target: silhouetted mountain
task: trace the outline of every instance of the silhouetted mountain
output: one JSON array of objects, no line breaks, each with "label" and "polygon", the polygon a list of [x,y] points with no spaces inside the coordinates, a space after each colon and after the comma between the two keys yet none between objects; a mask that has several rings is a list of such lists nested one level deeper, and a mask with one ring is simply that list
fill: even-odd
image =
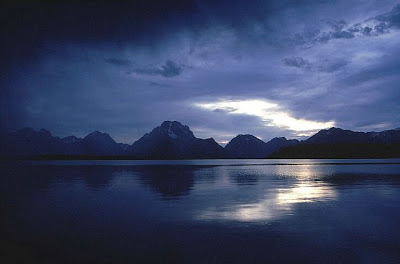
[{"label": "silhouetted mountain", "polygon": [[66,151],[67,152],[62,154],[73,155],[81,155],[82,153],[82,143],[81,145],[82,139],[80,138],[78,138],[74,136],[67,136],[69,137],[62,138],[61,141],[63,143],[66,150]]},{"label": "silhouetted mountain", "polygon": [[349,130],[345,130],[338,128],[333,127],[328,130],[322,130],[303,142],[309,144],[335,144],[358,143],[400,143],[400,130],[397,129],[393,130],[388,130],[380,132],[356,132]]},{"label": "silhouetted mountain", "polygon": [[224,149],[211,138],[207,139],[200,139],[195,137],[189,128],[176,121],[166,121],[148,133],[131,145],[116,142],[107,134],[96,131],[91,133],[82,139],[72,136],[61,138],[53,136],[48,130],[43,129],[36,131],[31,128],[24,128],[14,132],[0,132],[0,157],[13,157],[70,158],[74,159],[85,158],[97,158],[112,159],[116,158],[165,159],[223,158],[347,158],[400,157],[400,129],[388,130],[380,132],[357,132],[335,128],[320,131],[306,140],[300,142],[296,140],[288,140],[283,137],[273,139],[266,143],[251,135],[239,135],[231,140]]},{"label": "silhouetted mountain", "polygon": [[227,158],[262,158],[266,157],[267,149],[266,143],[252,135],[247,134],[245,135],[240,134],[231,140],[225,147],[225,154]]},{"label": "silhouetted mountain", "polygon": [[297,140],[287,140],[285,137],[275,138],[266,143],[252,135],[239,135],[232,139],[225,147],[225,153],[227,158],[264,158],[273,153],[284,147],[295,145],[300,142]]},{"label": "silhouetted mountain", "polygon": [[62,138],[61,141],[62,143],[66,143],[70,144],[75,143],[79,143],[83,140],[80,138],[78,138],[74,136],[67,136],[69,137]]},{"label": "silhouetted mountain", "polygon": [[0,155],[5,156],[40,156],[63,155],[89,155],[93,156],[112,155],[122,155],[124,151],[121,145],[115,142],[108,134],[97,132],[97,131],[90,134],[83,139],[73,136],[69,136],[61,139],[57,137],[52,136],[48,130],[42,129],[38,132],[31,128],[24,128],[15,132],[1,133]]},{"label": "silhouetted mountain", "polygon": [[128,148],[126,154],[137,158],[158,159],[167,159],[212,158],[222,157],[223,153],[223,148],[211,138],[207,139],[200,139],[195,137],[189,127],[183,125],[179,122],[175,121],[166,121],[154,129],[135,142]]},{"label": "silhouetted mountain", "polygon": [[313,144],[329,144],[350,143],[368,143],[368,137],[367,133],[360,132],[356,132],[349,130],[345,130],[338,128],[333,127],[328,130],[321,130],[317,133],[306,140],[302,143]]},{"label": "silhouetted mountain", "polygon": [[347,143],[345,144],[301,144],[294,146],[283,148],[269,156],[269,158],[294,158],[327,159],[352,158],[400,158],[400,143]]},{"label": "silhouetted mountain", "polygon": [[0,153],[3,155],[39,155],[58,154],[62,154],[66,152],[66,150],[61,142],[60,138],[52,136],[48,130],[42,129],[37,132],[31,128],[24,128],[14,132],[6,133],[2,133],[1,138],[1,146]]},{"label": "silhouetted mountain", "polygon": [[117,143],[120,147],[122,150],[124,154],[130,146],[129,144],[121,143]]},{"label": "silhouetted mountain", "polygon": [[269,156],[271,158],[379,158],[400,157],[400,129],[381,131],[383,132],[356,132],[349,130],[345,130],[337,128],[332,128],[328,130],[322,130],[317,133],[308,139],[295,146],[284,148]]},{"label": "silhouetted mountain", "polygon": [[122,147],[117,143],[106,133],[102,133],[98,131],[94,131],[86,136],[86,137],[82,139],[81,143],[82,149],[82,155],[93,155],[97,156],[108,155],[122,155],[123,151]]},{"label": "silhouetted mountain", "polygon": [[267,150],[264,156],[263,155],[264,158],[281,149],[289,146],[294,146],[300,143],[298,140],[294,139],[288,140],[284,137],[276,137],[266,143],[266,148]]},{"label": "silhouetted mountain", "polygon": [[372,139],[370,140],[374,143],[400,143],[400,130],[398,127],[397,129],[391,130],[387,130],[380,132],[371,132],[365,133]]}]

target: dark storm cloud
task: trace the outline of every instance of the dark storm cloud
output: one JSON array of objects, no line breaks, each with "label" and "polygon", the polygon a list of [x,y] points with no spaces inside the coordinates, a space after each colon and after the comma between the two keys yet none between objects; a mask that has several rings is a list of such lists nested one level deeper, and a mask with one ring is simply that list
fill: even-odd
[{"label": "dark storm cloud", "polygon": [[302,57],[290,57],[282,60],[284,66],[292,67],[301,69],[306,70],[324,72],[328,73],[332,73],[339,70],[348,64],[350,62],[343,60],[330,61],[326,60],[318,63],[312,63],[308,60]]},{"label": "dark storm cloud", "polygon": [[349,62],[345,60],[341,60],[337,61],[331,62],[326,62],[321,64],[317,66],[318,71],[330,73],[336,72],[344,67],[349,64]]},{"label": "dark storm cloud", "polygon": [[[180,29],[185,24],[189,24],[195,20],[192,15],[197,9],[195,0],[171,0],[167,1],[147,0],[139,0],[137,1],[10,1],[2,1],[0,5],[0,16],[2,20],[1,33],[3,37],[0,46],[0,66],[7,74],[17,66],[26,65],[39,59],[45,54],[52,52],[58,46],[73,43],[81,43],[86,46],[99,44],[114,45],[121,47],[133,42],[138,46],[152,45],[168,37],[170,33]],[[192,26],[202,22],[202,18],[197,20]]]},{"label": "dark storm cloud", "polygon": [[300,68],[309,68],[311,67],[311,63],[307,60],[302,58],[303,57],[290,57],[292,58],[287,58],[283,59],[283,64],[286,66]]},{"label": "dark storm cloud", "polygon": [[[386,23],[384,24],[387,28],[395,27],[393,28],[400,28],[400,4],[397,4],[390,12],[377,16],[374,19],[381,22]],[[384,26],[383,25],[379,24],[382,26]]]},{"label": "dark storm cloud", "polygon": [[335,20],[327,19],[329,20],[324,20],[327,24],[333,28],[335,32],[342,31],[343,29],[347,24],[344,20]]},{"label": "dark storm cloud", "polygon": [[19,5],[15,3],[0,9],[3,20],[2,34],[0,67],[7,78],[1,83],[5,90],[2,94],[2,112],[7,114],[11,129],[23,126],[44,127],[59,135],[75,134],[81,136],[94,130],[106,131],[119,141],[130,143],[165,120],[178,120],[190,126],[198,137],[213,137],[224,142],[239,133],[252,133],[267,140],[274,136],[295,136],[296,132],[277,127],[266,126],[257,116],[232,114],[229,108],[208,111],[195,108],[193,103],[223,100],[243,100],[254,99],[267,100],[279,105],[280,109],[294,118],[325,122],[331,120],[350,129],[363,125],[386,124],[388,129],[398,110],[395,105],[399,79],[395,64],[383,56],[398,57],[398,40],[391,33],[398,29],[398,5],[394,9],[392,0],[372,1],[271,0],[267,1],[224,0],[220,1],[204,0],[158,1],[148,0],[89,3],[69,2]]},{"label": "dark storm cloud", "polygon": [[387,33],[391,30],[400,28],[400,4],[397,4],[397,5],[393,7],[391,11],[388,12],[369,19],[368,18],[367,22],[375,22],[375,24],[373,28],[365,27],[363,33],[368,35],[376,33],[375,34],[377,35]]},{"label": "dark storm cloud", "polygon": [[400,4],[397,4],[388,12],[350,25],[345,20],[323,19],[322,22],[326,23],[332,30],[328,30],[324,31],[316,28],[309,28],[305,29],[301,32],[296,33],[293,39],[294,43],[302,45],[307,44],[307,45],[327,42],[333,39],[351,39],[360,36],[377,36],[381,34],[388,33],[393,29],[397,29],[400,28]]},{"label": "dark storm cloud", "polygon": [[310,45],[310,44],[314,45],[318,43],[325,43],[333,39],[350,39],[355,37],[354,33],[355,31],[354,30],[360,31],[357,29],[352,28],[351,30],[342,30],[334,31],[322,32],[318,29],[307,29],[300,33],[296,33],[293,39],[294,44],[305,45]]},{"label": "dark storm cloud", "polygon": [[330,34],[332,38],[336,38],[338,39],[343,38],[350,39],[348,38],[353,38],[354,36],[354,34],[348,31],[335,31],[337,32],[333,32]]},{"label": "dark storm cloud", "polygon": [[[398,89],[400,66],[397,59],[400,55],[400,51],[397,47],[398,41],[392,42],[391,44],[385,43],[388,39],[383,39],[381,44],[375,46],[367,44],[369,48],[357,52],[359,58],[354,58],[345,71],[342,71],[338,74],[334,74],[335,77],[331,79],[330,88],[325,92],[297,101],[299,102],[292,101],[294,112],[303,112],[306,106],[315,109],[325,109],[323,111],[318,112],[314,111],[307,118],[320,118],[325,119],[336,115],[337,127],[346,127],[364,131],[390,129],[398,126],[398,118],[400,111],[400,106],[397,99],[400,98],[400,90]],[[380,56],[374,55],[383,48],[388,49],[384,56]],[[357,49],[362,49],[364,46],[357,46]],[[380,113],[378,118],[377,112]]]},{"label": "dark storm cloud", "polygon": [[[297,33],[295,36],[295,42],[301,44],[307,44],[324,43],[329,41],[333,39],[350,39],[355,37],[354,33],[350,31],[338,29],[339,30],[334,31],[322,32],[319,30],[306,31],[302,34]],[[340,26],[336,26],[337,29]]]},{"label": "dark storm cloud", "polygon": [[[382,79],[391,78],[400,72],[400,61],[398,61],[397,56],[400,56],[400,52],[395,52],[393,57],[385,56],[379,60],[373,65],[364,68],[363,71],[353,74],[341,80],[342,85],[346,86],[353,85],[358,85],[371,82],[372,81],[378,81]],[[392,87],[392,89],[397,89],[396,87]]]},{"label": "dark storm cloud", "polygon": [[250,3],[244,0],[223,0],[219,1],[207,0],[141,0],[129,1],[1,1],[0,15],[3,19],[2,32],[7,37],[2,39],[1,46],[2,63],[6,69],[12,64],[26,62],[37,59],[43,53],[49,52],[47,44],[51,43],[55,44],[77,42],[88,44],[100,44],[116,45],[122,48],[129,43],[138,46],[149,46],[154,47],[169,38],[172,33],[183,30],[187,31],[195,38],[201,35],[205,28],[211,28],[222,25],[230,28],[237,33],[256,41],[260,34],[264,37],[271,34],[267,32],[261,33],[255,24],[259,25],[261,29],[274,30],[269,20],[274,17],[279,16],[279,12],[304,5],[320,4],[321,0],[271,0],[267,1],[255,0]]},{"label": "dark storm cloud", "polygon": [[132,67],[130,70],[135,73],[139,74],[150,75],[159,75],[165,77],[174,77],[179,75],[182,73],[183,69],[181,66],[174,62],[170,60],[167,60],[164,65],[159,66],[159,67],[155,66],[139,67]]},{"label": "dark storm cloud", "polygon": [[157,75],[165,77],[174,77],[180,75],[183,71],[183,67],[172,60],[168,60],[163,64],[159,66],[151,65],[144,66],[140,66],[134,65],[131,61],[126,59],[121,59],[111,58],[105,60],[105,62],[115,66],[118,66],[124,68],[128,74],[133,73],[147,75]]}]

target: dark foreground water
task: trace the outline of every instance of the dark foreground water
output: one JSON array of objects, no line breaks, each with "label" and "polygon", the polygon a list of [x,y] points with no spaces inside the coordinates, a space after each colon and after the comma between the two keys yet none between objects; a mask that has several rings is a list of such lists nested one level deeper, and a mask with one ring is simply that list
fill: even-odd
[{"label": "dark foreground water", "polygon": [[400,160],[205,160],[199,161],[82,161],[18,162],[0,164],[0,239],[0,263],[25,263],[142,263],[146,262],[165,263],[270,263],[294,262],[323,263],[400,263]]}]

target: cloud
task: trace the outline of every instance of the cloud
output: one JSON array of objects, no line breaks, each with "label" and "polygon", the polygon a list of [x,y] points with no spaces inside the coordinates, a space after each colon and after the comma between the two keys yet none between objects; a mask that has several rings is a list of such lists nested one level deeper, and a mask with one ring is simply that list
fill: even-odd
[{"label": "cloud", "polygon": [[124,59],[109,58],[104,61],[107,63],[116,66],[125,68],[128,73],[133,73],[145,75],[157,75],[165,77],[174,77],[179,75],[183,72],[183,67],[171,60],[167,60],[164,65],[157,66],[153,65],[143,66],[134,65],[130,60]]},{"label": "cloud", "polygon": [[[389,12],[375,17],[374,19],[383,23],[388,28],[394,27],[395,28],[400,28],[400,4],[398,4],[394,7],[393,7],[391,11]],[[383,24],[380,24],[380,26],[383,26]]]},{"label": "cloud", "polygon": [[388,27],[389,26],[385,25],[387,24],[382,22],[374,26],[375,31],[379,34],[387,33],[389,32]]},{"label": "cloud", "polygon": [[330,35],[333,39],[334,38],[338,39],[343,38],[347,39],[355,37],[354,36],[354,34],[348,31],[338,31],[334,32],[331,32]]},{"label": "cloud", "polygon": [[283,65],[290,67],[298,68],[311,71],[331,73],[339,70],[348,64],[350,62],[343,60],[337,60],[335,61],[325,60],[321,62],[317,63],[312,63],[308,60],[303,58],[304,57],[296,57],[292,56],[294,57],[285,58],[281,61],[283,61]]},{"label": "cloud", "polygon": [[346,30],[337,30],[339,31],[335,31],[323,32],[316,37],[313,41],[314,42],[323,42],[321,43],[327,42],[333,39],[349,39],[354,38],[355,35],[351,32]]},{"label": "cloud", "polygon": [[367,26],[359,28],[359,32],[360,31],[365,35],[377,36],[378,35],[388,33],[392,30],[400,29],[400,4],[398,4],[392,8],[389,12],[373,17],[369,19],[364,22]]},{"label": "cloud", "polygon": [[364,27],[363,32],[363,34],[368,35],[371,33],[372,29],[373,28],[368,27]]},{"label": "cloud", "polygon": [[106,59],[105,62],[106,62],[113,65],[125,67],[129,67],[133,64],[132,63],[130,60],[124,59],[108,58],[110,59]]},{"label": "cloud", "polygon": [[327,22],[326,23],[334,29],[335,32],[344,30],[342,29],[348,24],[343,20],[332,20],[328,19],[323,21]]},{"label": "cloud", "polygon": [[212,111],[222,112],[227,114],[244,115],[254,116],[260,118],[265,126],[270,126],[288,129],[294,131],[298,134],[305,135],[305,134],[310,135],[318,130],[332,127],[335,125],[335,121],[321,122],[303,119],[299,119],[294,117],[284,109],[276,103],[271,101],[256,99],[258,100],[221,100],[213,102],[198,103],[194,103],[194,106]]},{"label": "cloud", "polygon": [[290,57],[292,58],[287,58],[283,59],[283,64],[286,66],[300,68],[310,68],[312,65],[309,61],[301,57]]},{"label": "cloud", "polygon": [[323,72],[330,73],[335,72],[339,70],[349,64],[349,62],[344,60],[340,60],[332,62],[327,61],[317,66],[318,71]]},{"label": "cloud", "polygon": [[138,73],[136,74],[151,75],[159,75],[165,77],[174,77],[179,75],[182,73],[183,69],[180,65],[170,60],[167,60],[164,65],[158,66],[137,67],[135,67],[131,68],[131,72]]},{"label": "cloud", "polygon": [[342,30],[334,31],[322,32],[319,30],[306,30],[301,33],[296,33],[293,39],[293,43],[300,45],[313,45],[317,43],[325,43],[333,39],[350,39],[355,37],[354,33],[352,32],[356,32],[354,30],[360,31],[357,29],[352,28],[351,30]]},{"label": "cloud", "polygon": [[397,4],[391,11],[377,16],[371,17],[365,20],[349,25],[343,20],[339,20],[323,19],[322,21],[334,30],[327,30],[323,31],[319,29],[311,28],[313,29],[308,28],[303,30],[303,32],[296,32],[292,40],[295,44],[302,45],[313,45],[319,43],[325,43],[333,39],[351,39],[356,37],[369,36],[376,36],[390,32],[392,30],[400,29],[400,4]]}]

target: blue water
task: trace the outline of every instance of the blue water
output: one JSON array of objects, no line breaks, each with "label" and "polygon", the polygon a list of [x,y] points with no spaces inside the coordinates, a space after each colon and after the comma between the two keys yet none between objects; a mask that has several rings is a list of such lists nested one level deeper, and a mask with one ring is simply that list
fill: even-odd
[{"label": "blue water", "polygon": [[23,263],[144,263],[300,263],[400,263],[400,159],[395,159],[381,160],[198,160],[176,161],[56,161],[4,162],[0,164],[0,218],[0,260],[10,260]]}]

